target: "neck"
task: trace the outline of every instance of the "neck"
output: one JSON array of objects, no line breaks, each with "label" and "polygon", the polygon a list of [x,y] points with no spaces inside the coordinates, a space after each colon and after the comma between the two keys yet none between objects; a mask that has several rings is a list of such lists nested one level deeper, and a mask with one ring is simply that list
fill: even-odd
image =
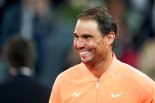
[{"label": "neck", "polygon": [[109,67],[110,66],[113,59],[113,58],[112,54],[108,54],[110,55],[105,58],[103,58],[105,59],[98,62],[99,61],[96,62],[92,62],[94,63],[90,62],[92,63],[85,63],[88,69],[92,72],[95,77],[100,78],[101,76]]}]

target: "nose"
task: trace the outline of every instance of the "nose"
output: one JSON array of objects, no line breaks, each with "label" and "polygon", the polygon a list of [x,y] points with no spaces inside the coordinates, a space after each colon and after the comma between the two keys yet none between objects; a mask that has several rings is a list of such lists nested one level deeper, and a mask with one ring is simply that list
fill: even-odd
[{"label": "nose", "polygon": [[76,39],[74,40],[74,44],[76,48],[83,48],[86,44],[85,40],[81,38]]}]

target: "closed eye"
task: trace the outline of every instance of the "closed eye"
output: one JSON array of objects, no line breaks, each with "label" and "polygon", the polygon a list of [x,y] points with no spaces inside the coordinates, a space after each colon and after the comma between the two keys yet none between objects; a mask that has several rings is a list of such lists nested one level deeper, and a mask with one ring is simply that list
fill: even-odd
[{"label": "closed eye", "polygon": [[76,34],[74,34],[74,38],[78,38],[78,35]]},{"label": "closed eye", "polygon": [[92,38],[93,36],[89,34],[86,34],[82,35],[82,37],[87,39],[88,38]]}]

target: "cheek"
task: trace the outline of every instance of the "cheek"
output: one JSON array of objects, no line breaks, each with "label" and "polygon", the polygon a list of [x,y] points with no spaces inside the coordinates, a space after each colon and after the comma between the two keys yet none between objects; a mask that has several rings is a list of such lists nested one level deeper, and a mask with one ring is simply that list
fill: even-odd
[{"label": "cheek", "polygon": [[97,53],[98,54],[102,54],[103,53],[106,46],[105,46],[104,42],[99,41],[101,42],[95,42],[93,41],[89,43],[89,47],[91,47],[93,51]]},{"label": "cheek", "polygon": [[87,44],[87,46],[93,49],[97,48],[98,46],[98,44],[97,43],[93,41],[89,41]]}]

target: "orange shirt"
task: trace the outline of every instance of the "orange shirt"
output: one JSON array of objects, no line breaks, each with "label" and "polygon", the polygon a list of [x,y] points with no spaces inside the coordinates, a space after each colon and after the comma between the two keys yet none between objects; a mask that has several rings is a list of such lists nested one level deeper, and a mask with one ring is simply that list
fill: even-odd
[{"label": "orange shirt", "polygon": [[91,73],[85,65],[84,63],[81,63],[65,71],[58,76],[54,84],[49,102],[50,103],[155,103],[155,85],[153,81],[144,74],[136,69],[126,64],[121,62],[115,58],[114,58],[110,66],[106,72],[98,79]]}]

